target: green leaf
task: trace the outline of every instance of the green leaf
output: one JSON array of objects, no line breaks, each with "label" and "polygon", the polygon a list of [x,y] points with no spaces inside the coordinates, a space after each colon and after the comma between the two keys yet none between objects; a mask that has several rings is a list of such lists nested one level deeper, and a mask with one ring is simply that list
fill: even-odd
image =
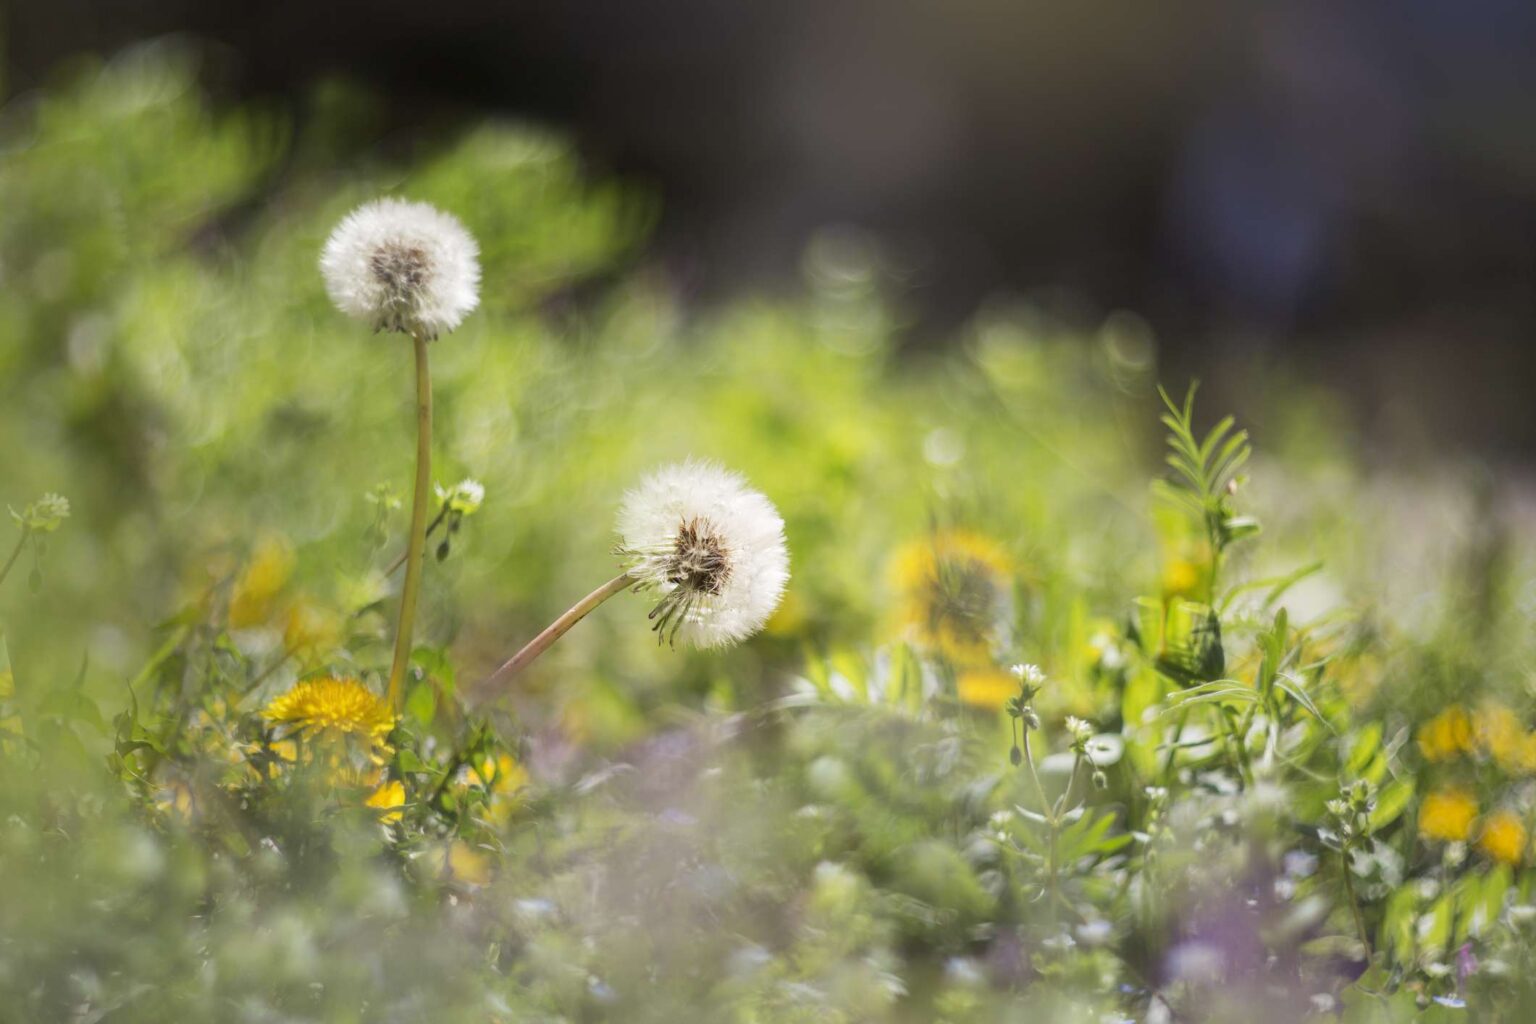
[{"label": "green leaf", "polygon": [[1414,793],[1414,784],[1410,779],[1400,778],[1387,785],[1378,794],[1375,807],[1371,812],[1369,821],[1373,832],[1381,830],[1396,820],[1407,807]]},{"label": "green leaf", "polygon": [[409,691],[404,706],[405,713],[425,727],[430,727],[435,717],[437,705],[437,698],[430,681],[416,683]]}]

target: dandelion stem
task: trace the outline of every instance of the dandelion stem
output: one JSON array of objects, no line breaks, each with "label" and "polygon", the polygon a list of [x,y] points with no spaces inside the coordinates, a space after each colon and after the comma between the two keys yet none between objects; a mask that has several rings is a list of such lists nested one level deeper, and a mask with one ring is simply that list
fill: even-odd
[{"label": "dandelion stem", "polygon": [[15,547],[0,572],[0,584],[7,577],[22,551],[30,532],[29,527],[23,526]]},{"label": "dandelion stem", "polygon": [[609,581],[589,594],[559,617],[499,668],[486,681],[487,686],[502,684],[511,680],[584,617],[612,596],[626,589],[635,582],[632,576],[626,572]]},{"label": "dandelion stem", "polygon": [[396,638],[387,694],[389,705],[397,710],[412,648],[412,637],[421,578],[430,485],[432,406],[427,340],[419,331],[412,334],[416,365],[417,458],[412,513]]}]

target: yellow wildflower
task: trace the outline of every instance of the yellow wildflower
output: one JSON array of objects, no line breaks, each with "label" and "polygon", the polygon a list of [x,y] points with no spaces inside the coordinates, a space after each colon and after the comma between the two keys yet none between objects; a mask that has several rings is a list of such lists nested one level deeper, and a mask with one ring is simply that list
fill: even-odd
[{"label": "yellow wildflower", "polygon": [[366,806],[382,810],[380,821],[387,824],[400,821],[404,813],[399,809],[405,804],[405,790],[402,782],[396,780],[387,783],[375,790],[365,801]]},{"label": "yellow wildflower", "polygon": [[337,646],[341,638],[341,622],[338,615],[307,598],[300,598],[288,607],[284,631],[284,646],[288,652],[301,656],[316,654],[323,655]]},{"label": "yellow wildflower", "polygon": [[484,853],[461,840],[455,840],[445,847],[439,846],[426,851],[423,862],[438,876],[469,885],[485,885],[491,878],[491,859]]},{"label": "yellow wildflower", "polygon": [[1448,787],[1430,794],[1423,799],[1419,814],[1419,832],[1427,838],[1445,841],[1464,841],[1470,836],[1478,811],[1477,799],[1464,789],[1457,787]]},{"label": "yellow wildflower", "polygon": [[902,628],[916,644],[962,663],[975,663],[989,658],[1011,616],[1012,588],[1012,565],[999,545],[984,536],[964,530],[950,530],[907,544],[894,556],[892,576],[900,600],[899,613]]},{"label": "yellow wildflower", "polygon": [[1465,709],[1458,705],[1453,705],[1425,723],[1419,730],[1418,744],[1423,755],[1432,762],[1445,761],[1472,749],[1473,732],[1471,719]]},{"label": "yellow wildflower", "polygon": [[234,587],[229,608],[229,625],[233,628],[248,628],[266,623],[272,616],[276,597],[289,580],[294,564],[294,554],[287,542],[278,537],[261,542]]},{"label": "yellow wildflower", "polygon": [[962,703],[990,711],[1000,710],[1008,699],[1018,694],[1020,690],[1019,679],[1013,675],[997,668],[964,671],[957,679],[957,694]]},{"label": "yellow wildflower", "polygon": [[489,881],[491,872],[490,861],[486,855],[461,841],[455,841],[450,846],[447,858],[448,870],[455,880],[474,885],[483,885]]},{"label": "yellow wildflower", "polygon": [[1490,858],[1511,865],[1517,865],[1523,860],[1528,840],[1528,832],[1519,815],[1507,809],[1503,809],[1490,814],[1484,822],[1478,841],[1478,847]]},{"label": "yellow wildflower", "polygon": [[273,725],[286,724],[292,726],[296,733],[309,737],[343,738],[352,737],[381,746],[395,725],[395,717],[386,701],[374,694],[359,680],[322,677],[300,682],[287,693],[273,700],[264,711],[264,717]]},{"label": "yellow wildflower", "polygon": [[1513,775],[1536,773],[1536,737],[1526,729],[1518,715],[1505,705],[1492,701],[1480,708],[1473,719],[1473,732],[1477,748],[1490,757],[1505,771]]}]

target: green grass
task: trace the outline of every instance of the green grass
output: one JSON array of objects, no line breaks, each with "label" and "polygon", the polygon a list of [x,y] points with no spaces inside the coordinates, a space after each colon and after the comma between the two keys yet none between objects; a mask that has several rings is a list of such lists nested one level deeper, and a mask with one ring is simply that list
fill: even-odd
[{"label": "green grass", "polygon": [[[487,123],[400,164],[338,157],[375,119],[374,101],[341,84],[318,88],[302,121],[209,104],[184,53],[161,45],[82,71],[6,111],[0,143],[0,498],[18,513],[0,557],[22,544],[0,602],[0,1004],[23,1020],[892,1022],[1042,1020],[1522,1019],[1533,921],[1528,830],[1536,803],[1529,542],[1497,481],[1458,467],[1405,475],[1362,469],[1326,391],[1255,374],[1231,415],[1159,394],[1155,347],[1129,317],[1082,337],[1022,303],[989,307],[934,353],[897,352],[898,317],[877,258],[838,245],[813,245],[801,296],[689,309],[644,258],[655,205],[634,190],[589,180],[562,139],[522,126]],[[411,685],[387,739],[299,740],[264,710],[306,678],[341,676],[383,692],[414,447],[410,343],[351,323],[330,308],[315,264],[322,241],[348,208],[383,192],[429,201],[457,214],[482,243],[483,307],[434,347],[436,480],[481,480],[487,496],[427,563]],[[613,515],[623,491],[647,470],[693,455],[741,470],[784,514],[794,573],[783,605],[762,636],[723,653],[659,647],[637,596],[615,596],[507,689],[482,684],[493,668],[615,569]],[[52,524],[24,510],[47,491],[69,498],[70,517]],[[1039,664],[1047,682],[1021,691],[1012,664]],[[1096,737],[1073,746],[1068,715]]]}]

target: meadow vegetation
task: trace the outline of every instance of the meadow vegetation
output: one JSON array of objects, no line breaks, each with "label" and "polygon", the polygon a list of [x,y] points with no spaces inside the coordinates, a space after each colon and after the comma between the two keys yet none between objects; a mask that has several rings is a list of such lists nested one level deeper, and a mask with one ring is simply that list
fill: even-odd
[{"label": "meadow vegetation", "polygon": [[[1132,314],[1071,332],[1026,300],[994,302],[933,351],[899,351],[899,271],[857,231],[829,230],[807,249],[802,293],[695,308],[644,257],[655,206],[640,190],[593,180],[556,135],[490,122],[425,147],[349,156],[378,120],[376,101],[341,82],[318,87],[300,119],[211,103],[185,50],[154,45],[70,74],[6,108],[0,128],[0,501],[11,505],[0,604],[0,1018],[31,1021],[646,1022],[1524,1020],[1536,923],[1530,831],[1536,811],[1531,540],[1498,477],[1468,468],[1368,473],[1325,390],[1254,376],[1250,405],[1213,410],[1186,381],[1160,381],[1155,341]],[[658,643],[646,597],[619,592],[514,678],[492,673],[593,586],[623,570],[614,516],[643,474],[693,457],[738,470],[782,515],[791,578],[763,632],[727,648]],[[411,340],[342,317],[316,267],[329,232],[355,206],[393,194],[452,211],[479,243],[480,305],[433,343],[431,515],[410,655],[396,701],[388,694],[415,465]]]}]

